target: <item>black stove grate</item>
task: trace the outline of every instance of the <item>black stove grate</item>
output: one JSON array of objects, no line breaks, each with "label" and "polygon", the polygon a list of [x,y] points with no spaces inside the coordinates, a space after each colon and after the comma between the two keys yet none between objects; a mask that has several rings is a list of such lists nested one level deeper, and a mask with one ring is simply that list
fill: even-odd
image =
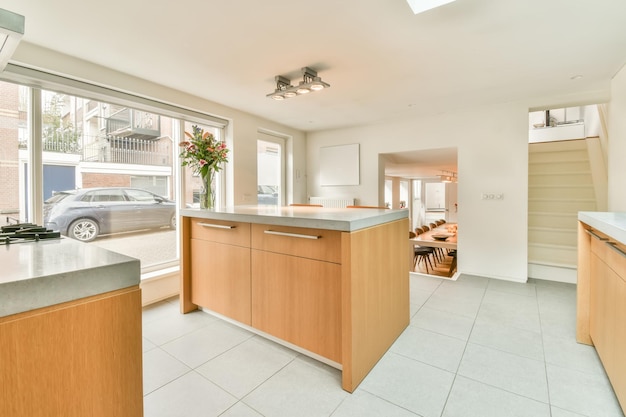
[{"label": "black stove grate", "polygon": [[57,239],[61,237],[60,232],[51,230],[31,223],[17,223],[19,224],[8,225],[0,227],[0,245],[7,245],[17,243],[32,241],[38,241],[44,239]]}]

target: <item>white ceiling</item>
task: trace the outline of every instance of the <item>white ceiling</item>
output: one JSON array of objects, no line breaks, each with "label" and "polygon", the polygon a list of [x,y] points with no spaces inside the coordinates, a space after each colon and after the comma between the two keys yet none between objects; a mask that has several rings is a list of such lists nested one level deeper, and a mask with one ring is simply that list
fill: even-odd
[{"label": "white ceiling", "polygon": [[[382,122],[388,119],[435,113],[489,103],[523,100],[540,107],[539,97],[606,90],[613,75],[626,63],[626,0],[460,0],[415,16],[405,0],[334,0],[302,1],[280,0],[176,0],[110,0],[97,2],[81,0],[3,0],[1,7],[26,16],[26,32],[22,40],[171,87],[305,131],[311,131]],[[284,75],[297,84],[302,66],[312,67],[332,88],[281,102],[265,98],[275,88],[274,75]]]},{"label": "white ceiling", "polygon": [[[389,119],[489,103],[607,88],[610,79],[626,61],[626,0],[460,0],[415,16],[405,0],[334,0],[302,1],[280,0],[176,0],[111,0],[103,1],[67,0],[3,0],[1,7],[26,16],[26,32],[22,40],[200,96],[301,130],[310,131],[379,122]],[[278,102],[265,97],[275,88],[274,75],[285,75],[297,84],[302,66],[313,67],[331,87],[325,91]],[[570,80],[579,73],[584,78]]]}]

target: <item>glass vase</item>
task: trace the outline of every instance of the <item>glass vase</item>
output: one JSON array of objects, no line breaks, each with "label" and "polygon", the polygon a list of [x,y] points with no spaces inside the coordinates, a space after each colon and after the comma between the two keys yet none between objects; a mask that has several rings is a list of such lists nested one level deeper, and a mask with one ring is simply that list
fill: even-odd
[{"label": "glass vase", "polygon": [[214,173],[210,171],[205,176],[201,176],[202,182],[202,189],[200,193],[200,208],[209,210],[215,208],[215,194]]}]

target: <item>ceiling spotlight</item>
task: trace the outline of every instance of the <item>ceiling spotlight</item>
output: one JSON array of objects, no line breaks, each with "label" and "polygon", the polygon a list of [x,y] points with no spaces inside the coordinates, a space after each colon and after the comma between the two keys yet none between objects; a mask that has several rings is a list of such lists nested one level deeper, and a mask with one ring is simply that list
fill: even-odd
[{"label": "ceiling spotlight", "polygon": [[302,68],[303,79],[299,82],[298,86],[292,86],[290,80],[282,76],[276,76],[275,79],[277,84],[274,92],[266,95],[268,97],[277,100],[281,100],[299,95],[307,94],[311,92],[323,90],[325,88],[331,87],[330,85],[322,81],[320,77],[318,77],[316,71],[308,67]]}]

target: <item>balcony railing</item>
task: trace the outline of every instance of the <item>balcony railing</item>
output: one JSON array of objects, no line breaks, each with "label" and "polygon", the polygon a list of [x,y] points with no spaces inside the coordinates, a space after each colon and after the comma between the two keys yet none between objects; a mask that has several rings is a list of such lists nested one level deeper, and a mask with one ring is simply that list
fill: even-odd
[{"label": "balcony railing", "polygon": [[102,138],[85,146],[83,158],[85,161],[144,165],[170,166],[172,162],[171,157],[172,148],[170,139],[165,138],[158,140],[153,140],[130,138],[109,137],[107,138]]},{"label": "balcony railing", "polygon": [[[84,135],[74,140],[60,135],[52,138],[47,138],[42,143],[44,152],[67,153],[81,155],[81,161],[109,163],[164,166],[170,166],[172,162],[172,142],[169,138],[153,139],[146,139],[90,136]],[[28,144],[24,141],[19,141],[19,149],[26,149]]]},{"label": "balcony railing", "polygon": [[106,134],[109,136],[144,139],[154,139],[160,137],[160,117],[154,114],[142,111],[125,108],[113,114],[106,119]]}]

